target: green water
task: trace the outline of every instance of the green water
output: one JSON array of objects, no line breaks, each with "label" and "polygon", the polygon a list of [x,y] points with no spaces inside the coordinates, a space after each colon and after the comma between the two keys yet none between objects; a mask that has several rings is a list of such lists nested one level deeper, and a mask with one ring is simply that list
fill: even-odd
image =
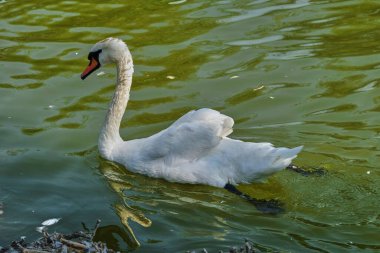
[{"label": "green water", "polygon": [[[244,238],[249,238],[265,251],[278,250],[282,252],[374,252],[380,249],[380,172],[379,168],[380,108],[380,3],[376,1],[261,0],[181,1],[37,1],[3,0],[0,4],[0,201],[4,206],[4,214],[0,215],[0,246],[25,234],[30,241],[41,236],[34,228],[47,218],[62,217],[61,221],[48,231],[68,232],[81,229],[80,221],[92,226],[99,217],[103,221],[97,237],[115,249],[139,252],[182,252],[204,248],[212,252],[242,243]],[[313,167],[323,166],[329,173],[322,177],[306,177],[287,171],[280,172],[263,183],[241,186],[240,189],[258,198],[277,198],[286,203],[286,213],[278,216],[262,215],[249,204],[221,189],[205,186],[175,184],[127,172],[120,167],[99,158],[97,150],[97,137],[114,87],[115,71],[112,67],[103,68],[104,75],[94,74],[83,82],[78,78],[88,63],[87,54],[92,44],[109,36],[115,36],[126,40],[134,57],[135,75],[130,101],[122,124],[121,135],[126,139],[145,137],[161,130],[190,109],[206,107],[213,108],[233,117],[236,123],[233,138],[254,142],[269,141],[278,146],[306,146],[295,164]]]}]

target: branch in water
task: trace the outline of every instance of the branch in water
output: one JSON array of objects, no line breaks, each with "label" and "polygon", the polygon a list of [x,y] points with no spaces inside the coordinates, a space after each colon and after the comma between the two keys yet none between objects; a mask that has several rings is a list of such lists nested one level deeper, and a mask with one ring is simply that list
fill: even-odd
[{"label": "branch in water", "polygon": [[10,246],[2,248],[0,245],[0,253],[16,252],[31,253],[63,252],[93,252],[112,253],[116,251],[108,249],[105,243],[101,242],[94,242],[93,240],[95,233],[98,228],[100,224],[100,220],[98,220],[93,231],[88,231],[84,232],[82,231],[75,232],[67,235],[55,232],[50,234],[45,230],[43,232],[43,237],[32,243],[28,243],[25,241],[25,237],[23,237],[18,241],[13,241]]}]

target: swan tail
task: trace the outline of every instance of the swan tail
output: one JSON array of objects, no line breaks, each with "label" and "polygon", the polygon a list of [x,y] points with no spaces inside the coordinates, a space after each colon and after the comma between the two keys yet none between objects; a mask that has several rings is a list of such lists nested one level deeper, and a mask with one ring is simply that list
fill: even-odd
[{"label": "swan tail", "polygon": [[277,159],[275,159],[273,165],[276,167],[281,167],[281,169],[285,168],[285,167],[289,166],[292,160],[297,157],[298,153],[302,150],[303,146],[299,146],[291,149],[285,148],[280,148],[276,149],[276,153],[279,153],[276,155]]},{"label": "swan tail", "polygon": [[234,120],[230,117],[223,115],[224,116],[222,125],[222,129],[220,135],[222,137],[226,137],[232,133],[233,131]]},{"label": "swan tail", "polygon": [[[245,167],[244,172],[241,174],[244,175],[244,173],[248,181],[253,181],[261,179],[266,177],[279,171],[284,169],[291,164],[292,160],[297,157],[298,153],[302,150],[303,146],[299,146],[291,149],[287,148],[277,148],[271,147],[271,150],[263,153],[259,160],[253,161],[253,163],[249,166],[250,168]],[[241,180],[242,182],[247,181],[245,180]],[[260,160],[262,162],[256,162]]]}]

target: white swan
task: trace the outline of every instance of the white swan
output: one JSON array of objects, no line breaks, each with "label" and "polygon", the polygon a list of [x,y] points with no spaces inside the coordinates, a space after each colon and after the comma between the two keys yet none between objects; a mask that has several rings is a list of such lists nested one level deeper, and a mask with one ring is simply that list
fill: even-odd
[{"label": "white swan", "polygon": [[269,143],[252,143],[231,139],[227,137],[231,132],[234,123],[233,119],[214,110],[206,108],[188,112],[166,129],[150,137],[127,141],[123,141],[119,133],[119,127],[129,99],[129,95],[132,82],[133,66],[132,57],[126,44],[121,39],[109,38],[94,44],[88,56],[90,63],[80,77],[84,79],[99,67],[108,63],[115,63],[117,67],[117,80],[116,89],[100,134],[98,145],[100,154],[104,158],[123,165],[129,170],[135,172],[158,178],[163,178],[169,181],[185,183],[204,184],[219,187],[224,187],[228,184],[248,183],[254,180],[267,176],[288,166],[301,150],[302,146],[291,149],[285,148],[275,148]]}]

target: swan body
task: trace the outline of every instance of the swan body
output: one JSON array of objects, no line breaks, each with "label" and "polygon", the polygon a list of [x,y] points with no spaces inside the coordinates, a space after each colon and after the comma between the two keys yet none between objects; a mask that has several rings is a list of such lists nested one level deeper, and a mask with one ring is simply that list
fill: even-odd
[{"label": "swan body", "polygon": [[287,167],[301,150],[302,146],[291,149],[285,148],[275,148],[271,143],[257,143],[245,142],[229,138],[234,123],[233,119],[214,110],[205,108],[188,112],[167,128],[149,137],[135,140],[123,141],[119,134],[119,127],[128,102],[130,89],[132,84],[133,64],[132,57],[126,44],[119,39],[109,38],[95,44],[89,54],[90,63],[81,76],[83,80],[95,70],[106,63],[115,63],[117,67],[117,82],[116,89],[100,134],[98,144],[100,155],[105,158],[125,166],[128,170],[157,178],[163,178],[169,181],[182,183],[205,184],[218,187],[223,187],[227,184],[233,184],[246,183],[263,178]]}]

